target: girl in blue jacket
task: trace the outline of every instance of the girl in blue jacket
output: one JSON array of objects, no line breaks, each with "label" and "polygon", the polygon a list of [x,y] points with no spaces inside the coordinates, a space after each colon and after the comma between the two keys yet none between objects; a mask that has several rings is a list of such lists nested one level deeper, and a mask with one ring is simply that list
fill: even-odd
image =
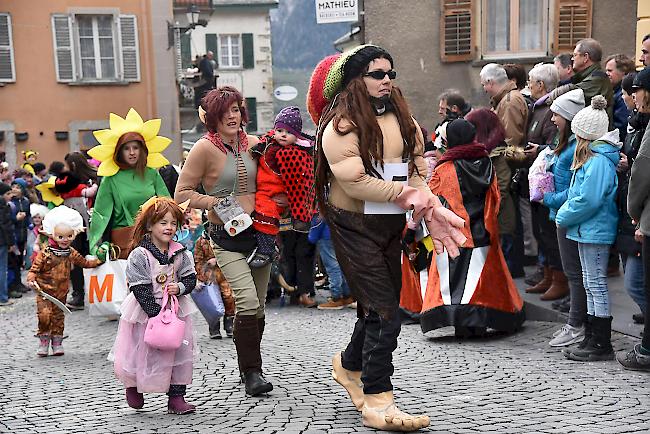
[{"label": "girl in blue jacket", "polygon": [[[555,191],[546,193],[543,198],[543,204],[549,208],[549,219],[554,222],[559,208],[566,202],[572,177],[572,166],[577,140],[571,129],[571,123],[576,114],[585,107],[584,92],[580,89],[574,89],[557,97],[553,102],[550,109],[553,114],[551,119],[558,128],[558,136],[557,143],[548,162],[548,170],[553,173]],[[549,345],[555,347],[563,347],[584,341],[584,337],[587,308],[586,295],[583,281],[582,266],[579,259],[578,246],[577,242],[568,238],[566,228],[558,227],[556,232],[562,268],[567,278],[570,291],[570,302],[569,317],[567,323],[554,333]]]},{"label": "girl in blue jacket", "polygon": [[616,172],[620,149],[618,130],[607,133],[609,120],[605,110],[607,105],[605,98],[599,95],[592,98],[591,106],[581,110],[572,120],[572,131],[578,137],[572,168],[574,172],[567,195],[567,200],[557,212],[556,221],[559,227],[566,228],[566,237],[577,242],[587,300],[587,318],[585,333],[585,338],[577,348],[567,349],[563,352],[568,359],[581,361],[610,360],[614,358],[611,342],[611,318],[607,282],[607,268],[610,246],[615,242],[617,231],[618,213],[616,205],[616,195],[618,183]]}]

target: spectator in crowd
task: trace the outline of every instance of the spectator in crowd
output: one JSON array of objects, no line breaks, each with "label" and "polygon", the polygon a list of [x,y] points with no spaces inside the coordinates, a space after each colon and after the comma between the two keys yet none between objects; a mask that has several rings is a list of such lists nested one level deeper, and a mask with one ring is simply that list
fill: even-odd
[{"label": "spectator in crowd", "polygon": [[602,49],[601,44],[596,40],[591,38],[587,38],[579,41],[576,45],[572,56],[573,62],[573,69],[575,73],[571,79],[571,83],[556,89],[551,96],[551,101],[566,91],[571,89],[579,88],[583,90],[585,99],[586,106],[589,106],[592,97],[596,95],[603,95],[606,99],[608,105],[607,110],[610,121],[610,127],[612,126],[613,112],[613,94],[612,85],[605,72],[603,71],[600,63],[602,59]]},{"label": "spectator in crowd", "polygon": [[31,225],[30,203],[26,196],[27,182],[22,178],[17,178],[12,182],[11,187],[13,196],[9,204],[11,211],[11,217],[14,224],[14,239],[17,248],[9,253],[8,262],[8,285],[11,298],[21,298],[21,293],[25,293],[30,290],[22,283],[21,274],[24,264],[24,257],[26,241],[27,241],[28,229]]},{"label": "spectator in crowd", "polygon": [[33,177],[34,183],[36,185],[47,179],[48,173],[46,166],[42,163],[40,162],[36,162],[33,166],[35,173]]},{"label": "spectator in crowd", "polygon": [[444,123],[455,119],[464,117],[471,109],[471,105],[465,99],[457,89],[446,89],[439,97],[439,108],[438,113],[441,120],[436,127],[436,129]]},{"label": "spectator in crowd", "polygon": [[[543,259],[542,264],[544,266],[543,277],[535,286],[526,289],[527,292],[542,293],[541,300],[553,300],[564,297],[569,291],[566,277],[563,272],[557,239],[556,226],[549,218],[549,209],[538,202],[531,203],[533,218],[533,229],[539,244]],[[559,80],[559,74],[553,64],[541,64],[536,66],[530,71],[528,84],[531,91],[531,95],[535,101],[531,106],[527,138],[530,154],[536,155],[535,150],[542,146],[546,146],[552,144],[557,134],[557,127],[551,120],[553,113],[547,103],[549,92],[555,89]]]},{"label": "spectator in crowd", "polygon": [[7,183],[0,183],[0,306],[5,306],[14,303],[9,298],[7,277],[8,271],[8,254],[10,250],[15,250],[15,245],[14,224],[11,217],[11,210],[8,204],[11,200],[13,196],[12,188]]},{"label": "spectator in crowd", "polygon": [[[553,114],[552,120],[558,128],[558,135],[553,144],[553,151],[547,164],[549,171],[553,174],[554,192],[545,193],[543,199],[543,205],[549,209],[549,219],[554,225],[557,211],[566,200],[572,177],[572,168],[577,140],[571,129],[571,123],[576,114],[584,108],[584,92],[580,89],[575,89],[559,96],[554,100],[550,108]],[[549,345],[555,347],[560,347],[582,342],[585,336],[585,325],[587,312],[586,301],[586,294],[583,282],[582,266],[579,259],[578,242],[567,237],[567,228],[557,226],[556,230],[557,240],[562,267],[567,279],[570,292],[568,322],[559,330],[554,333]]]},{"label": "spectator in crowd", "polygon": [[650,34],[646,34],[643,38],[642,40],[641,55],[639,59],[639,60],[645,67],[650,66]]},{"label": "spectator in crowd", "polygon": [[623,99],[631,113],[627,128],[627,134],[624,141],[619,164],[617,168],[619,183],[617,203],[619,211],[619,221],[616,248],[620,254],[624,269],[624,285],[627,292],[640,308],[641,314],[633,314],[633,320],[637,323],[643,323],[646,312],[646,306],[642,254],[642,245],[638,240],[637,229],[627,211],[627,200],[630,174],[630,170],[635,160],[650,117],[646,113],[642,113],[636,110],[633,94],[633,83],[636,73],[632,72],[624,77],[622,81]]},{"label": "spectator in crowd", "polygon": [[[650,271],[650,208],[649,204],[650,188],[650,130],[646,128],[642,141],[632,168],[629,182],[628,203],[628,211],[630,216],[638,226],[638,232],[634,234],[636,239],[642,242],[643,269],[646,277],[645,281],[646,315],[642,342],[634,346],[632,350],[626,353],[620,353],[616,356],[618,361],[625,369],[650,371],[650,315],[648,305],[650,298]],[[650,69],[646,68],[638,73],[634,80],[633,87],[635,94],[635,102],[637,110],[642,113],[650,113]]]},{"label": "spectator in crowd", "polygon": [[559,81],[558,86],[560,86],[571,83],[571,79],[574,74],[572,57],[572,53],[563,53],[558,55],[554,59],[554,65],[558,71],[559,75]]},{"label": "spectator in crowd", "polygon": [[606,60],[605,67],[605,71],[613,87],[613,127],[619,129],[619,135],[622,142],[625,138],[626,130],[628,119],[630,112],[628,108],[623,100],[621,83],[624,76],[629,73],[635,71],[635,65],[633,60],[623,54],[615,54],[609,56]]},{"label": "spectator in crowd", "polygon": [[59,161],[53,161],[50,165],[48,169],[49,176],[57,176],[62,172],[65,170],[65,165],[63,162]]},{"label": "spectator in crowd", "polygon": [[[506,149],[509,148],[523,152],[528,114],[528,108],[524,98],[514,83],[509,80],[503,67],[493,62],[484,66],[480,73],[480,78],[483,88],[491,98],[490,102],[493,110],[497,115],[505,131],[505,146],[495,148],[490,154],[499,182],[501,192],[509,194],[510,187],[509,183],[512,176],[510,165],[506,158]],[[507,204],[501,208],[499,216],[499,226],[502,237],[502,246],[511,274],[515,277],[523,276],[523,267],[521,263],[521,258],[515,258],[513,251],[515,233],[517,226],[517,214],[514,206],[506,208]]]},{"label": "spectator in crowd", "polygon": [[215,73],[213,61],[214,55],[212,51],[208,51],[199,62],[198,67],[199,71],[200,71],[203,84],[195,89],[195,107],[198,108],[202,99],[206,92],[214,88],[215,86]]}]

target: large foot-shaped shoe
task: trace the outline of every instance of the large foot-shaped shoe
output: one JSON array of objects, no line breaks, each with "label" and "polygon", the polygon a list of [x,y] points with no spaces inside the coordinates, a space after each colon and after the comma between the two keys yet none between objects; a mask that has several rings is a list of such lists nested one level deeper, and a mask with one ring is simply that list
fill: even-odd
[{"label": "large foot-shaped shoe", "polygon": [[180,414],[178,415],[193,413],[196,411],[196,406],[185,402],[184,397],[182,396],[170,396],[168,402],[168,413],[173,414]]},{"label": "large foot-shaped shoe", "polygon": [[139,409],[143,408],[144,404],[144,398],[143,394],[138,392],[136,387],[127,387],[126,390],[126,397],[127,403],[130,407],[135,409]]},{"label": "large foot-shaped shoe", "polygon": [[354,405],[358,411],[362,410],[364,403],[363,385],[361,381],[361,372],[347,370],[342,366],[341,357],[341,353],[339,352],[332,358],[332,376],[334,380],[346,389]]},{"label": "large foot-shaped shoe", "polygon": [[362,411],[362,418],[364,426],[381,430],[390,431],[412,432],[429,426],[430,420],[428,416],[424,415],[411,415],[403,412],[396,407],[392,391],[375,394],[366,394],[364,397],[364,405]]}]

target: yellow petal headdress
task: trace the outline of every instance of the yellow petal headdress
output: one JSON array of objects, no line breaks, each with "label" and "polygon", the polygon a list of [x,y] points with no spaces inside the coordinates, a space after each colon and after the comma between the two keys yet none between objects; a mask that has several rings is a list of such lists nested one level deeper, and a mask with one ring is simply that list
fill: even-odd
[{"label": "yellow petal headdress", "polygon": [[91,157],[101,162],[97,174],[105,177],[112,176],[120,169],[114,160],[115,148],[120,137],[126,133],[131,132],[139,133],[144,139],[148,151],[147,166],[156,169],[170,163],[161,153],[172,141],[164,136],[158,136],[161,124],[161,119],[154,119],[144,122],[141,117],[134,108],[131,108],[124,119],[114,113],[110,113],[109,125],[110,129],[97,130],[92,133],[100,144],[87,152]]},{"label": "yellow petal headdress", "polygon": [[45,202],[50,202],[57,206],[61,205],[64,201],[64,199],[60,197],[59,193],[55,189],[55,185],[56,177],[52,175],[48,180],[37,185],[36,189],[41,192],[42,198]]}]

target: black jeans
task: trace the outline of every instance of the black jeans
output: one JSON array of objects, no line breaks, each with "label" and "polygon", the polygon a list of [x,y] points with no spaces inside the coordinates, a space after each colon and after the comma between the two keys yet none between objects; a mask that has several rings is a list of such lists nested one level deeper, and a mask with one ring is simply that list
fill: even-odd
[{"label": "black jeans", "polygon": [[566,238],[566,228],[557,227],[557,238],[563,269],[568,281],[570,292],[570,307],[568,324],[574,327],[582,327],[586,321],[587,309],[586,293],[583,282],[582,267],[579,255],[577,242]]},{"label": "black jeans", "polygon": [[308,241],[308,234],[291,230],[280,232],[282,245],[281,254],[281,269],[284,277],[288,284],[296,287],[297,294],[312,294],[314,290],[314,280],[313,278],[314,268],[315,246]]},{"label": "black jeans", "polygon": [[358,318],[350,342],[342,355],[342,364],[344,368],[353,371],[362,371],[361,379],[364,385],[364,394],[376,394],[393,390],[390,378],[395,370],[392,361],[392,353],[397,347],[397,339],[401,330],[401,321],[398,311],[388,319],[383,318],[373,311],[369,311],[368,315]]},{"label": "black jeans", "polygon": [[[70,278],[72,286],[72,296],[75,301],[79,299],[84,300],[85,293],[84,290],[84,283],[83,268],[81,267],[73,266],[70,273]],[[76,249],[83,257],[89,254],[88,241],[85,232],[82,232],[77,235],[71,246]]]},{"label": "black jeans", "polygon": [[549,266],[555,270],[562,271],[563,269],[558,243],[558,238],[556,230],[556,225],[554,221],[549,220],[549,208],[539,203],[535,202],[531,203],[533,222],[533,231],[538,242],[539,247],[543,254],[544,258],[544,265]]},{"label": "black jeans", "polygon": [[650,349],[650,238],[646,235],[643,240],[642,247],[642,255],[644,271],[644,278],[646,303],[644,330],[642,345],[645,349]]}]

